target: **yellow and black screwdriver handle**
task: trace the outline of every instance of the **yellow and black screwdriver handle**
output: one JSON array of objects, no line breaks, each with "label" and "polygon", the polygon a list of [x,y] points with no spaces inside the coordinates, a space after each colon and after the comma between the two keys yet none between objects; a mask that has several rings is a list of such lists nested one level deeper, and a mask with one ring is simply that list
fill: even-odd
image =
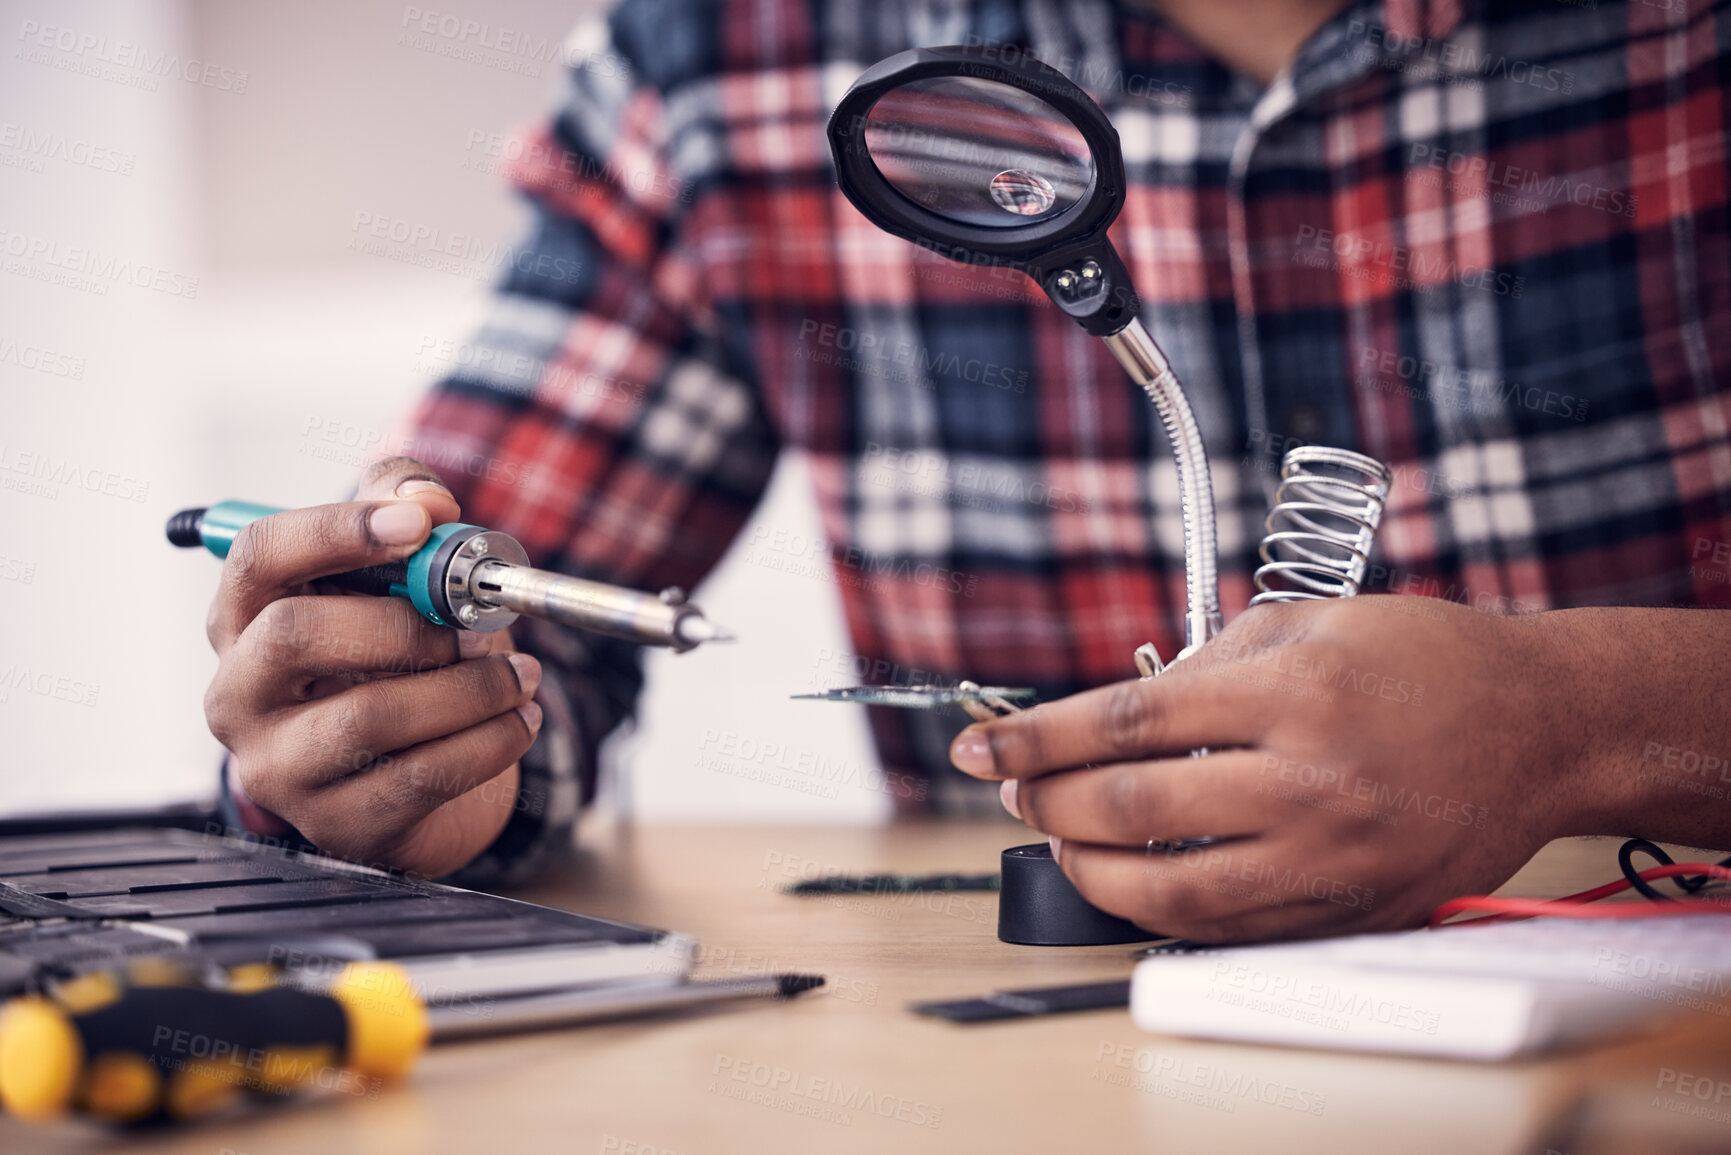
[{"label": "yellow and black screwdriver handle", "polygon": [[352,963],[320,992],[279,985],[270,967],[236,968],[224,989],[107,973],[87,975],[59,986],[49,995],[14,998],[0,1013],[0,1107],[25,1122],[50,1122],[71,1112],[114,1124],[189,1119],[218,1110],[246,1092],[276,1096],[312,1086],[364,1094],[408,1073],[430,1037],[427,1012],[406,972],[392,963]]}]

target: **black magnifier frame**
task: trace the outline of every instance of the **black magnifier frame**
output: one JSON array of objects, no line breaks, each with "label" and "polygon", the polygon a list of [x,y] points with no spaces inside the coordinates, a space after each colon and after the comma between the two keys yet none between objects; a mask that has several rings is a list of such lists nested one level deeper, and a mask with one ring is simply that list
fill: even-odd
[{"label": "black magnifier frame", "polygon": [[[1059,308],[1092,334],[1105,337],[1120,331],[1139,315],[1139,302],[1127,270],[1105,234],[1124,205],[1126,183],[1118,133],[1103,110],[1080,88],[1052,67],[1026,56],[1005,62],[996,49],[978,45],[910,49],[872,65],[852,84],[829,119],[827,133],[842,191],[862,214],[883,230],[953,260],[1017,269],[1035,280]],[[872,108],[887,94],[918,80],[964,78],[991,81],[1025,92],[1048,105],[1076,129],[1089,150],[1094,170],[1086,190],[1073,204],[1044,220],[998,226],[971,225],[933,212],[898,191],[873,162],[864,131]],[[1102,290],[1084,295],[1065,294],[1056,284],[1066,271],[1074,274],[1092,260],[1103,279]]]}]

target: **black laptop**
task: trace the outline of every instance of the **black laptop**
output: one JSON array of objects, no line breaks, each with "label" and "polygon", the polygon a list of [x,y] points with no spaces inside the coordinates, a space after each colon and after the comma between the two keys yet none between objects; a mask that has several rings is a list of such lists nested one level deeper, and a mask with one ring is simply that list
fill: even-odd
[{"label": "black laptop", "polygon": [[462,1005],[492,998],[612,982],[681,982],[690,972],[696,942],[687,936],[565,912],[439,884],[408,879],[322,857],[194,831],[139,826],[81,832],[0,836],[0,999],[93,971],[118,969],[150,957],[221,969],[264,963],[281,969],[290,981],[318,982],[355,960],[387,959],[401,964],[431,1005]]}]

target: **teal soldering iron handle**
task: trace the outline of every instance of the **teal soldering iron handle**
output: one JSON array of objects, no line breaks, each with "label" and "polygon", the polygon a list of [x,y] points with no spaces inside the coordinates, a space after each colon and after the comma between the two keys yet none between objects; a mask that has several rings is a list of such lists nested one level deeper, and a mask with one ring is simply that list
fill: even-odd
[{"label": "teal soldering iron handle", "polygon": [[[219,559],[225,559],[238,531],[253,520],[279,512],[279,508],[238,501],[225,501],[209,508],[184,511],[169,522],[168,533],[170,541],[177,546],[190,547],[201,545]],[[408,560],[384,565],[372,566],[323,579],[341,588],[376,596],[407,596]]]},{"label": "teal soldering iron handle", "polygon": [[[372,595],[406,597],[423,617],[435,624],[485,633],[504,629],[523,614],[648,645],[666,646],[683,653],[707,641],[731,640],[731,634],[712,623],[676,587],[653,594],[532,568],[521,544],[508,534],[458,522],[433,527],[426,544],[406,559],[320,578],[339,588]],[[183,548],[203,547],[219,559],[226,558],[239,531],[252,521],[284,511],[252,502],[225,501],[209,507],[184,510],[172,516],[166,526],[169,542]]]},{"label": "teal soldering iron handle", "polygon": [[[460,620],[461,605],[452,606],[440,588],[444,583],[438,580],[448,566],[449,556],[480,534],[488,534],[488,554],[494,559],[527,566],[527,557],[515,540],[471,525],[452,523],[433,528],[426,544],[406,559],[328,576],[320,580],[346,590],[376,596],[407,597],[423,617],[436,624],[489,632],[508,626],[516,614],[488,616],[477,606],[473,621]],[[170,543],[185,548],[202,546],[219,559],[225,559],[239,531],[254,520],[284,511],[280,508],[230,499],[202,509],[187,509],[171,517],[166,530]],[[511,545],[493,553],[500,537]]]}]

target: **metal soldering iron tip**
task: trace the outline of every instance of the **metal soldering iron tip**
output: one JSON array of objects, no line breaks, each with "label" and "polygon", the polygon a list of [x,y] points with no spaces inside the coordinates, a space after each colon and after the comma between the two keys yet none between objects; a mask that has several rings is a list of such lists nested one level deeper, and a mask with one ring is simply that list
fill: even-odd
[{"label": "metal soldering iron tip", "polygon": [[688,646],[694,646],[709,642],[728,642],[736,640],[736,636],[729,630],[696,613],[681,618],[676,627],[680,640]]}]

